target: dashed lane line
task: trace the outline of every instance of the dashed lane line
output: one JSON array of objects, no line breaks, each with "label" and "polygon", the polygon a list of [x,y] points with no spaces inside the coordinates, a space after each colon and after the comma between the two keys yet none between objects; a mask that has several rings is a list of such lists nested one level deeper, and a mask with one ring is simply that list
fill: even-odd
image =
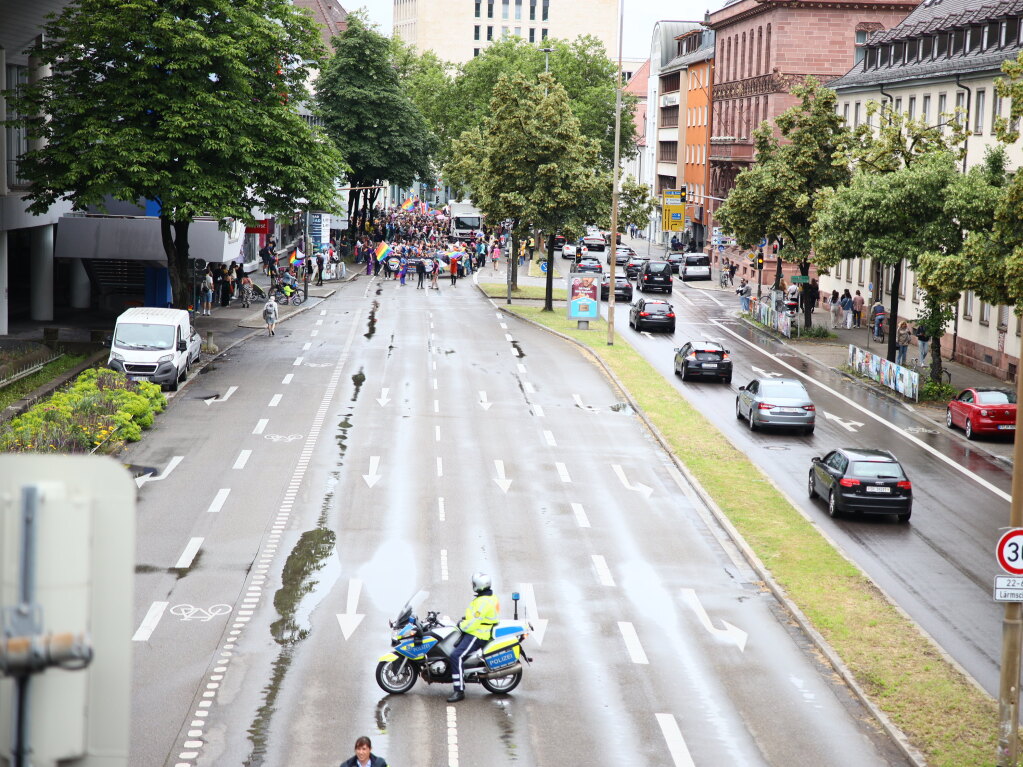
[{"label": "dashed lane line", "polygon": [[259,419],[252,433],[255,434],[263,434],[266,427],[269,419]]},{"label": "dashed lane line", "polygon": [[148,640],[159,623],[169,603],[165,601],[158,601],[152,603],[146,615],[132,638],[132,641],[144,642]]},{"label": "dashed lane line", "polygon": [[582,504],[576,503],[572,503],[571,505],[579,527],[586,528],[590,528],[590,522]]},{"label": "dashed lane line", "polygon": [[191,538],[174,566],[175,569],[186,569],[190,567],[196,554],[201,547],[204,540],[203,536]]},{"label": "dashed lane line", "polygon": [[241,450],[232,468],[236,470],[244,469],[247,462],[252,453],[252,449]]},{"label": "dashed lane line", "polygon": [[230,488],[221,488],[217,493],[207,510],[207,513],[217,513],[221,511],[231,491]]},{"label": "dashed lane line", "polygon": [[619,621],[618,625],[630,657],[633,663],[640,664],[648,664],[649,662],[641,644],[637,633],[634,626],[631,622],[623,622]]},{"label": "dashed lane line", "polygon": [[667,745],[675,767],[695,767],[695,763],[684,740],[674,716],[667,713],[657,713],[656,717]]}]

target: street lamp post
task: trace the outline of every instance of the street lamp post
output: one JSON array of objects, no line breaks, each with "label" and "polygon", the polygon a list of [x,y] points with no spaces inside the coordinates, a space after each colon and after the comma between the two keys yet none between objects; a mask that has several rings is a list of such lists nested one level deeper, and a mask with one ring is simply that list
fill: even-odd
[{"label": "street lamp post", "polygon": [[614,345],[617,242],[619,191],[620,135],[621,119],[622,61],[623,31],[624,12],[623,0],[619,0],[618,9],[619,32],[615,111],[615,134],[612,182],[611,223],[610,241],[611,255],[609,261],[610,277],[608,295],[608,334],[607,345]]}]

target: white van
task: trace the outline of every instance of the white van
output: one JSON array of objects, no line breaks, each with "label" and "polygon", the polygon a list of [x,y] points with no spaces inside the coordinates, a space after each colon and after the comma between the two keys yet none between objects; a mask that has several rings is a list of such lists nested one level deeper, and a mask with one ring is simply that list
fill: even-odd
[{"label": "white van", "polygon": [[201,339],[191,325],[189,312],[177,309],[140,307],[127,310],[117,318],[107,365],[125,374],[132,380],[145,380],[165,386],[175,392],[180,382],[186,378],[190,367],[200,357]]}]

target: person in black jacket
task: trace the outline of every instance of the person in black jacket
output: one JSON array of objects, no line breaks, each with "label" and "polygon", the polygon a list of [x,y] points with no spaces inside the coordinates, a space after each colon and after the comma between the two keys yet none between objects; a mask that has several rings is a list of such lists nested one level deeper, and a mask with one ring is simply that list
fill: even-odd
[{"label": "person in black jacket", "polygon": [[341,764],[341,767],[387,767],[387,761],[382,757],[371,754],[371,742],[369,737],[365,736],[360,736],[355,743],[355,755]]}]

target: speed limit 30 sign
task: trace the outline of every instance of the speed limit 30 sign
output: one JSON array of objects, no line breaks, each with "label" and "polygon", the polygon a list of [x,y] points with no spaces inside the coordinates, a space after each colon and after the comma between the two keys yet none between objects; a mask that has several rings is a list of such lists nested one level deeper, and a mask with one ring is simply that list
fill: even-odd
[{"label": "speed limit 30 sign", "polygon": [[1013,575],[1023,575],[1023,528],[1013,528],[1004,533],[1000,538],[996,547],[996,558],[999,565],[1004,571]]}]

